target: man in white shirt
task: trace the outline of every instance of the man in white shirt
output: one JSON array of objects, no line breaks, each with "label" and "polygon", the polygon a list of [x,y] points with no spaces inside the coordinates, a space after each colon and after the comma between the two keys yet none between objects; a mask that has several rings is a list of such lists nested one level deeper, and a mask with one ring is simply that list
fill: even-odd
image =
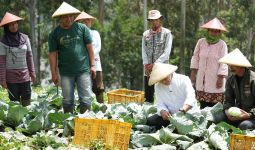
[{"label": "man in white shirt", "polygon": [[85,24],[89,29],[90,34],[92,38],[92,44],[94,52],[94,60],[95,64],[96,74],[95,78],[92,78],[92,90],[96,96],[96,98],[97,102],[102,103],[104,103],[104,91],[103,76],[101,62],[99,52],[100,54],[101,48],[101,38],[99,32],[96,30],[91,29],[92,25],[96,19],[96,18],[90,15],[85,12],[81,12],[76,18],[75,21],[79,21],[81,23]]},{"label": "man in white shirt", "polygon": [[155,126],[157,130],[158,128],[159,130],[162,126],[166,126],[170,124],[169,117],[179,111],[181,111],[185,113],[192,113],[199,112],[199,108],[197,104],[197,102],[195,98],[195,92],[192,86],[191,81],[187,76],[176,73],[174,72],[176,71],[178,67],[173,65],[160,63],[155,63],[152,69],[152,70],[149,81],[149,85],[151,85],[155,84],[155,90],[157,109],[157,114],[156,114],[152,116],[147,119],[147,124],[151,126]]}]

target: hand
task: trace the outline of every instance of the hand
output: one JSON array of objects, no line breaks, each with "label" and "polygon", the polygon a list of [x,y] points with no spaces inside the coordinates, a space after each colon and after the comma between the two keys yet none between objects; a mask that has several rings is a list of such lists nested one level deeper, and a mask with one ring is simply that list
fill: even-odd
[{"label": "hand", "polygon": [[165,120],[169,120],[170,114],[169,112],[165,110],[161,110],[160,113],[164,121]]},{"label": "hand", "polygon": [[59,84],[59,79],[57,74],[52,74],[52,81],[57,87]]},{"label": "hand", "polygon": [[145,65],[144,66],[145,74],[149,76],[152,70],[153,66],[153,64],[147,64]]},{"label": "hand", "polygon": [[35,83],[36,81],[36,75],[34,74],[32,74],[31,77],[32,82]]},{"label": "hand", "polygon": [[222,76],[218,76],[216,84],[216,88],[218,89],[222,87],[223,85],[224,77]]},{"label": "hand", "polygon": [[192,69],[191,72],[190,78],[193,85],[195,85],[196,81],[197,69]]},{"label": "hand", "polygon": [[2,84],[1,82],[1,86],[6,89],[7,89],[7,84],[5,80]]},{"label": "hand", "polygon": [[96,77],[96,70],[94,66],[93,66],[91,67],[90,68],[90,72],[92,76],[93,79],[97,78]]},{"label": "hand", "polygon": [[243,120],[249,119],[250,118],[250,114],[245,111],[241,109],[240,109],[242,113],[240,118]]}]

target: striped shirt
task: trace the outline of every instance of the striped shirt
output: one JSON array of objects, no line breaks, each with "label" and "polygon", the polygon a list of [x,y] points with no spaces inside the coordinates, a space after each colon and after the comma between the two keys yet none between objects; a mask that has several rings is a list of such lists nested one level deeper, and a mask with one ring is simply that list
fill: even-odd
[{"label": "striped shirt", "polygon": [[[25,44],[18,47],[13,48],[18,53],[15,53],[15,58],[13,54],[8,52],[8,46],[7,46],[0,42],[0,81],[1,83],[5,82],[10,83],[20,83],[30,81],[30,76],[35,76],[35,71],[32,54],[30,42],[28,38],[27,37],[27,41]],[[20,52],[22,51],[26,51],[24,53]]]},{"label": "striped shirt", "polygon": [[208,44],[205,38],[201,38],[203,39],[199,39],[195,48],[193,56],[192,56],[190,68],[193,69],[198,69],[197,73],[196,82],[196,90],[199,91],[203,91],[209,93],[223,93],[225,90],[225,79],[222,87],[218,89],[216,88],[216,84],[218,76],[218,75],[222,75],[227,76],[228,74],[228,66],[225,64],[221,64],[217,61],[228,53],[228,51],[226,43],[222,40],[215,44]]}]

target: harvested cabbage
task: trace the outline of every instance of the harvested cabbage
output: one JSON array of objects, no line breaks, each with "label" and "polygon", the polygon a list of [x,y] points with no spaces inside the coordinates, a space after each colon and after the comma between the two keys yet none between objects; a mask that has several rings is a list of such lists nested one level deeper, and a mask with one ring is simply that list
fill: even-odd
[{"label": "harvested cabbage", "polygon": [[240,109],[237,107],[232,107],[228,109],[228,112],[231,116],[236,117],[240,117],[242,113]]}]

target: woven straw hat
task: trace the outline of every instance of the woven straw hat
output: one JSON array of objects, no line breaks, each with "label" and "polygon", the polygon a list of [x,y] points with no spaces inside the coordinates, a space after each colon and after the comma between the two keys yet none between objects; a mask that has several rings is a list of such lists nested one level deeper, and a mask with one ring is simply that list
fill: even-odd
[{"label": "woven straw hat", "polygon": [[169,75],[176,71],[178,67],[173,65],[161,63],[155,63],[153,66],[151,74],[149,80],[149,85],[152,85],[160,81],[165,78]]},{"label": "woven straw hat", "polygon": [[223,58],[220,59],[219,62],[222,63],[235,66],[246,67],[252,67],[252,66],[245,56],[244,56],[238,48],[237,48],[231,52],[223,57]]},{"label": "woven straw hat", "polygon": [[72,6],[65,2],[63,2],[59,8],[53,13],[52,18],[55,18],[63,15],[72,14],[79,14],[80,12],[80,11]]},{"label": "woven straw hat", "polygon": [[0,26],[3,26],[9,23],[21,20],[23,20],[23,18],[21,18],[8,12],[6,12],[2,20],[1,21]]},{"label": "woven straw hat", "polygon": [[96,18],[90,15],[83,11],[84,12],[82,12],[76,17],[75,21],[77,21],[85,19],[90,19],[95,20]]},{"label": "woven straw hat", "polygon": [[157,10],[150,10],[148,14],[148,19],[146,20],[151,20],[158,19],[162,17],[161,13]]},{"label": "woven straw hat", "polygon": [[224,26],[220,21],[219,19],[215,18],[214,19],[201,26],[201,28],[210,29],[214,29],[223,31],[228,32],[226,28]]}]

